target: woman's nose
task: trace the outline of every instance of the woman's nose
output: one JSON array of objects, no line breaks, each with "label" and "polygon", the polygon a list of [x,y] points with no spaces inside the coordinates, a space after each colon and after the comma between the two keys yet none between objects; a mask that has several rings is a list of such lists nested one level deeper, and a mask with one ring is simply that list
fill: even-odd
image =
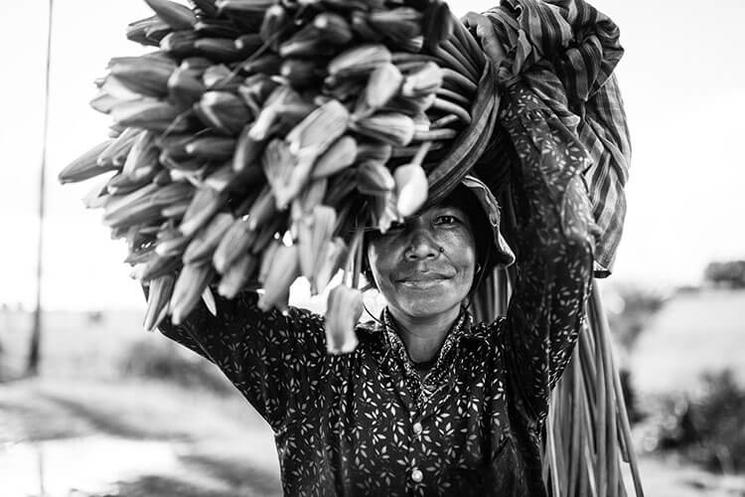
[{"label": "woman's nose", "polygon": [[409,246],[406,252],[406,256],[408,260],[429,259],[435,259],[440,253],[439,247],[431,235],[424,228],[413,229],[410,235]]}]

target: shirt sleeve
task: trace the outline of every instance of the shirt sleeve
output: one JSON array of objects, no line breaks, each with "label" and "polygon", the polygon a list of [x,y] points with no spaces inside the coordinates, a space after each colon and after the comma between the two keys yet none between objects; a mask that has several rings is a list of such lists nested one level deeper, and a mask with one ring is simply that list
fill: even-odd
[{"label": "shirt sleeve", "polygon": [[243,292],[230,301],[216,296],[217,316],[211,314],[204,304],[200,303],[183,324],[176,326],[167,318],[158,328],[164,335],[194,351],[217,365],[228,378],[276,432],[282,431],[288,424],[306,415],[320,381],[326,356],[325,337],[322,317],[305,310],[291,307],[286,316],[276,310],[266,313],[257,308],[258,295],[253,292]]},{"label": "shirt sleeve", "polygon": [[581,172],[586,163],[586,153],[575,135],[568,131],[527,85],[519,82],[506,89],[500,120],[511,136],[518,158],[513,175],[514,234],[512,240],[517,252],[516,282],[504,324],[505,350],[512,386],[523,409],[530,417],[539,421],[546,417],[550,392],[568,363],[585,316],[585,305],[589,292],[592,272],[593,236],[589,201]]}]

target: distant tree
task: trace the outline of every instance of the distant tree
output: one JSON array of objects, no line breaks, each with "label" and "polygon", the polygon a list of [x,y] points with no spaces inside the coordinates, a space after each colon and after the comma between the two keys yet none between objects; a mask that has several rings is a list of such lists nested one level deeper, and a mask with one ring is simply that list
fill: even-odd
[{"label": "distant tree", "polygon": [[625,286],[617,289],[619,298],[624,302],[620,310],[616,312],[609,312],[608,317],[613,333],[618,343],[627,351],[631,350],[639,337],[648,327],[653,317],[662,309],[668,298],[667,294],[657,290],[640,286]]},{"label": "distant tree", "polygon": [[745,260],[733,260],[731,261],[717,261],[709,263],[705,269],[704,274],[705,280],[717,286],[722,286],[730,288],[745,288]]},{"label": "distant tree", "polygon": [[[633,285],[616,287],[617,297],[623,302],[617,310],[608,312],[608,320],[615,340],[625,353],[629,353],[641,334],[648,328],[652,319],[664,306],[669,295],[653,289]],[[621,384],[626,402],[628,416],[632,424],[639,421],[644,417],[638,406],[632,379],[633,373],[627,363],[622,362],[619,368]]]}]

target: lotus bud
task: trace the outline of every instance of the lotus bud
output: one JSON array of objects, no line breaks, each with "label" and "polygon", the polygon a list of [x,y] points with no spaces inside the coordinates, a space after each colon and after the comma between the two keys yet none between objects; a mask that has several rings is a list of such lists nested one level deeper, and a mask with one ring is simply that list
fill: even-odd
[{"label": "lotus bud", "polygon": [[211,259],[215,250],[227,231],[236,219],[230,213],[217,213],[199,232],[191,241],[186,248],[183,254],[182,259],[185,264],[200,262]]},{"label": "lotus bud", "polygon": [[325,41],[337,45],[343,45],[351,41],[353,34],[349,24],[343,16],[329,12],[322,12],[315,17],[313,21],[313,26],[318,32],[318,36]]},{"label": "lotus bud", "polygon": [[316,159],[311,176],[314,180],[331,176],[352,165],[357,158],[357,151],[358,149],[356,140],[352,137],[348,135],[344,135],[336,140],[327,150]]},{"label": "lotus bud", "polygon": [[274,0],[216,0],[215,4],[219,12],[252,13],[263,14],[270,7],[277,2]]},{"label": "lotus bud", "polygon": [[375,141],[373,142],[362,142],[358,143],[356,160],[360,163],[371,161],[378,162],[382,164],[386,164],[390,160],[392,152],[392,145]]},{"label": "lotus bud", "polygon": [[207,91],[202,97],[200,101],[196,106],[199,111],[200,118],[206,119],[204,123],[220,131],[230,135],[235,135],[239,133],[251,116],[249,111],[243,102],[241,98],[230,92],[218,91]]},{"label": "lotus bud", "polygon": [[238,36],[234,41],[235,44],[238,49],[245,51],[249,53],[253,53],[262,46],[263,42],[260,33],[249,33]]},{"label": "lotus bud", "polygon": [[173,60],[157,57],[141,56],[143,57],[125,57],[112,59],[110,66],[110,73],[131,90],[145,96],[162,97],[167,93],[167,81],[176,68],[176,64]]},{"label": "lotus bud", "polygon": [[61,184],[82,181],[99,175],[105,172],[118,169],[109,161],[107,165],[99,165],[98,160],[99,155],[110,146],[114,140],[107,140],[97,145],[77,158],[68,165],[59,173],[58,178]]},{"label": "lotus bud", "polygon": [[270,46],[273,51],[278,51],[280,38],[279,37],[287,26],[291,24],[291,20],[286,9],[281,4],[274,4],[266,10],[259,32],[262,40]]},{"label": "lotus bud", "polygon": [[264,285],[264,294],[259,298],[258,307],[266,313],[275,307],[284,313],[287,309],[287,303],[289,296],[289,290],[291,285],[297,277],[299,273],[299,264],[298,249],[296,245],[288,246],[282,245],[276,249],[272,259],[272,264],[268,271]]},{"label": "lotus bud", "polygon": [[278,84],[268,76],[264,74],[255,74],[246,78],[238,88],[238,92],[254,116],[258,116],[261,111],[264,104]]},{"label": "lotus bud", "polygon": [[160,48],[177,57],[186,57],[195,55],[196,50],[194,45],[197,38],[197,34],[190,30],[188,31],[174,31],[169,33],[163,37],[160,43]]},{"label": "lotus bud", "polygon": [[449,39],[453,33],[455,22],[448,5],[444,0],[430,0],[427,5],[424,11],[424,17],[422,23],[425,40],[427,47],[431,49],[438,46],[442,42]]},{"label": "lotus bud", "polygon": [[426,201],[428,193],[428,183],[425,171],[419,164],[408,164],[398,167],[394,172],[394,178],[396,186],[397,206],[398,213],[404,217],[409,217],[418,211]]},{"label": "lotus bud", "polygon": [[267,223],[272,218],[278,214],[275,204],[275,200],[271,188],[267,187],[261,192],[256,200],[252,204],[247,217],[248,229],[252,230],[256,230]]},{"label": "lotus bud", "polygon": [[283,59],[278,55],[273,53],[269,53],[254,59],[250,58],[246,62],[242,63],[241,68],[242,72],[248,75],[251,75],[259,73],[271,75],[278,73]]},{"label": "lotus bud", "polygon": [[280,115],[283,106],[290,103],[300,101],[301,97],[291,88],[287,86],[279,86],[269,95],[263,108],[257,117],[250,131],[250,135],[253,140],[258,141],[265,140],[269,135]]},{"label": "lotus bud", "polygon": [[368,161],[358,166],[357,171],[357,188],[362,193],[370,195],[382,195],[395,189],[395,180],[386,166],[378,162]]},{"label": "lotus bud", "polygon": [[419,97],[434,93],[438,91],[442,85],[443,79],[443,70],[434,62],[427,62],[418,70],[406,76],[401,89],[402,96],[407,97]]},{"label": "lotus bud", "polygon": [[104,91],[102,91],[88,103],[95,110],[102,113],[107,114],[117,105],[127,100],[118,98]]},{"label": "lotus bud", "polygon": [[280,69],[280,75],[285,78],[293,88],[304,88],[309,86],[316,82],[319,78],[318,66],[315,61],[298,58],[293,58],[284,60]]},{"label": "lotus bud", "polygon": [[394,146],[406,146],[413,138],[415,125],[413,120],[409,117],[400,113],[391,112],[389,113],[380,113],[367,117],[353,121],[350,127],[361,134],[390,144]]},{"label": "lotus bud", "polygon": [[162,257],[181,256],[189,241],[189,238],[180,233],[178,230],[172,228],[160,234],[155,249],[156,254]]},{"label": "lotus bud", "polygon": [[218,293],[222,296],[229,299],[234,298],[250,279],[255,271],[258,264],[258,259],[254,256],[250,254],[244,254],[230,266],[220,280],[218,287]]},{"label": "lotus bud", "polygon": [[392,9],[383,9],[372,12],[368,15],[368,22],[375,30],[383,34],[400,46],[411,39],[419,36],[422,32],[422,13],[415,9],[410,7],[400,7]]},{"label": "lotus bud", "polygon": [[196,39],[194,43],[194,47],[198,55],[208,58],[211,60],[228,63],[245,59],[250,53],[237,47],[233,39],[229,38],[209,37],[202,37]]},{"label": "lotus bud", "polygon": [[201,298],[209,312],[214,316],[217,316],[217,305],[213,294],[209,286],[204,288]]},{"label": "lotus bud", "polygon": [[367,12],[356,10],[351,13],[351,28],[358,36],[360,38],[368,42],[379,42],[383,40],[384,36],[373,28],[369,22]]},{"label": "lotus bud", "polygon": [[311,280],[316,270],[316,266],[326,242],[330,240],[336,224],[336,211],[332,208],[327,206],[319,205],[313,209],[312,214],[303,218],[298,221],[298,249],[300,262],[301,274]]},{"label": "lotus bud", "polygon": [[207,223],[224,204],[226,200],[225,195],[209,187],[202,187],[197,189],[178,229],[184,236],[191,237],[203,226]]},{"label": "lotus bud", "polygon": [[368,79],[367,85],[360,98],[360,104],[354,113],[358,117],[363,117],[384,106],[392,97],[398,93],[403,80],[403,76],[397,67],[391,63],[387,63],[377,66],[371,73]]},{"label": "lotus bud", "polygon": [[263,251],[261,255],[261,263],[259,268],[258,281],[262,284],[264,284],[272,266],[274,258],[279,248],[283,245],[281,241],[277,239],[273,239]]},{"label": "lotus bud", "polygon": [[153,331],[168,314],[168,305],[171,298],[175,284],[175,276],[171,274],[167,274],[154,279],[150,282],[147,303],[147,307],[144,319],[143,326],[147,331]]},{"label": "lotus bud", "polygon": [[257,233],[248,229],[247,222],[243,217],[235,220],[225,233],[216,248],[212,258],[212,262],[215,268],[220,274],[224,274],[227,270],[238,258],[247,253],[250,246]]},{"label": "lotus bud", "polygon": [[326,179],[312,180],[297,198],[293,200],[291,214],[291,220],[296,221],[311,213],[315,207],[321,204],[326,194],[328,183]]},{"label": "lotus bud", "polygon": [[138,279],[144,282],[157,278],[166,274],[172,273],[180,267],[181,262],[179,257],[163,257],[158,255],[153,252],[152,256],[148,260],[139,272]]},{"label": "lotus bud", "polygon": [[141,99],[142,100],[127,101],[115,106],[110,113],[115,122],[123,126],[129,126],[162,131],[174,127],[173,122],[180,112],[178,108],[169,103],[160,101]]},{"label": "lotus bud", "polygon": [[129,193],[146,185],[151,182],[162,169],[159,163],[155,163],[145,164],[132,171],[118,174],[111,178],[107,185],[107,192],[113,195],[121,195]]},{"label": "lotus bud", "polygon": [[349,114],[346,108],[339,102],[332,99],[312,112],[287,134],[286,139],[293,153],[298,154],[301,150],[312,149],[314,153],[314,157],[326,150],[328,146],[344,133],[348,124]]},{"label": "lotus bud", "polygon": [[170,302],[170,309],[173,323],[177,325],[182,323],[199,302],[205,290],[215,275],[214,270],[208,262],[201,264],[189,264],[184,266],[181,270],[175,284]]},{"label": "lotus bud", "polygon": [[[172,29],[156,15],[133,22],[127,25],[126,32],[126,37],[130,40],[145,45],[154,46],[158,46],[160,39]],[[151,36],[147,36],[149,31]],[[156,35],[160,34],[160,38]]]},{"label": "lotus bud", "polygon": [[196,21],[196,17],[190,8],[169,0],[145,0],[148,5],[154,10],[157,15],[175,31],[192,29]]},{"label": "lotus bud", "polygon": [[383,44],[364,44],[348,49],[332,59],[328,66],[328,72],[330,76],[339,78],[366,74],[370,72],[379,65],[391,62],[391,53]]},{"label": "lotus bud", "polygon": [[184,148],[185,152],[191,156],[200,158],[211,161],[224,161],[232,158],[236,144],[236,140],[229,137],[224,137],[204,135],[194,138],[187,143]]},{"label": "lotus bud", "polygon": [[167,82],[167,86],[170,98],[174,103],[182,107],[188,107],[200,100],[202,94],[206,91],[206,87],[199,78],[199,72],[198,70],[179,67],[172,73]]},{"label": "lotus bud", "polygon": [[222,64],[212,64],[203,71],[202,80],[208,90],[220,91],[224,91],[232,93],[236,92],[244,80],[226,65]]},{"label": "lotus bud", "polygon": [[311,280],[311,293],[316,294],[324,291],[333,277],[334,277],[340,268],[346,254],[347,248],[343,240],[339,236],[326,241],[315,266],[315,271]]},{"label": "lotus bud", "polygon": [[329,294],[325,322],[327,351],[332,354],[348,353],[353,351],[359,342],[354,331],[356,325],[363,312],[362,293],[357,289],[353,289],[343,285],[339,285],[331,290]]},{"label": "lotus bud", "polygon": [[162,206],[154,204],[151,200],[151,197],[157,188],[154,184],[149,184],[141,188],[130,193],[120,196],[116,196],[104,206],[104,210],[103,223],[112,228],[118,228],[135,224],[155,221],[160,218],[160,211]]},{"label": "lotus bud", "polygon": [[83,196],[82,201],[85,208],[89,209],[100,208],[105,205],[109,196],[107,190],[108,178],[99,178],[99,179],[87,193]]}]

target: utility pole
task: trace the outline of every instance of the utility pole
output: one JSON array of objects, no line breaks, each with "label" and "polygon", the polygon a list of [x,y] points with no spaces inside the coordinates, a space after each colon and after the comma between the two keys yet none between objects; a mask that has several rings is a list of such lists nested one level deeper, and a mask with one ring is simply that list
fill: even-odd
[{"label": "utility pole", "polygon": [[48,128],[49,114],[50,77],[53,0],[48,1],[48,16],[44,97],[43,122],[43,136],[39,186],[37,256],[36,279],[36,302],[26,371],[28,375],[38,375],[41,356],[40,346],[43,326],[42,303],[43,250],[43,241],[45,214],[46,170]]}]

